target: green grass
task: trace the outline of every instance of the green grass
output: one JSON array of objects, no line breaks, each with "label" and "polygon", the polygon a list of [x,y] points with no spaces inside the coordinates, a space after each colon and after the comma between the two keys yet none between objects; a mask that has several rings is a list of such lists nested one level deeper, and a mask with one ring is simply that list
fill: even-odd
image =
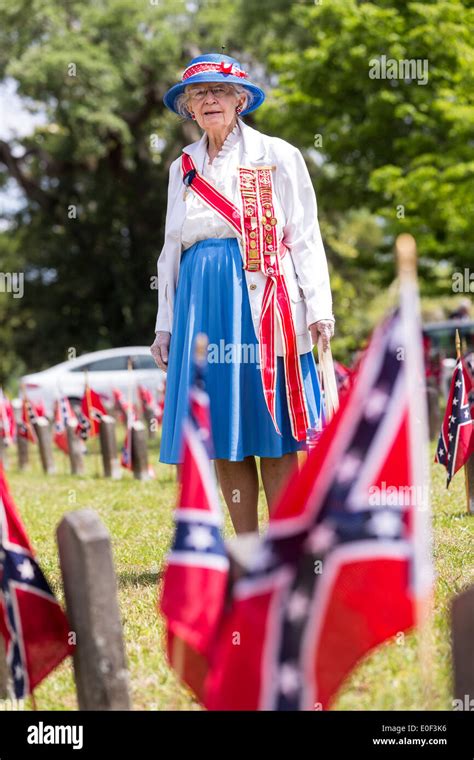
[{"label": "green grass", "polygon": [[[59,474],[43,476],[35,450],[28,472],[18,473],[14,451],[10,455],[11,464],[7,474],[12,492],[43,569],[59,598],[63,600],[55,534],[57,525],[66,511],[92,507],[110,531],[119,589],[119,597],[129,669],[133,707],[139,710],[200,710],[199,706],[186,689],[179,684],[166,662],[163,643],[163,626],[156,612],[158,578],[173,532],[172,512],[176,495],[175,467],[157,463],[158,441],[150,446],[150,457],[157,474],[156,481],[138,482],[126,471],[121,481],[106,480],[100,476],[101,466],[97,454],[88,456],[86,475],[79,477],[69,475],[67,460],[59,451],[55,455]],[[417,639],[414,633],[399,636],[374,651],[359,665],[345,685],[334,705],[337,710],[451,709],[450,616],[451,597],[472,584],[474,518],[465,514],[464,474],[459,472],[446,492],[444,468],[436,464],[433,468],[432,490],[434,549],[436,576],[434,623],[431,633],[430,683],[426,685],[422,676]],[[42,683],[35,693],[38,710],[77,710],[70,658]],[[260,497],[260,513],[263,521],[265,512],[263,495]],[[230,536],[232,532],[227,518],[225,533]]]}]

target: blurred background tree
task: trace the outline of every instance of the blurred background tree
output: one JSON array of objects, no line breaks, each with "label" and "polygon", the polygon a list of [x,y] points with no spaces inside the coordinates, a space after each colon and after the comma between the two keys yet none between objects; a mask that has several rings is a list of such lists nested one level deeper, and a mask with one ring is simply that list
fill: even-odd
[{"label": "blurred background tree", "polygon": [[[116,345],[152,343],[156,311],[156,293],[150,286],[162,244],[169,165],[183,146],[201,136],[195,124],[179,120],[164,108],[161,97],[193,56],[217,49],[237,57],[268,92],[264,106],[245,120],[263,131],[291,141],[303,151],[316,187],[321,225],[331,267],[337,329],[334,353],[346,362],[360,345],[386,301],[385,290],[394,277],[392,250],[394,235],[407,228],[418,237],[423,292],[432,298],[450,291],[452,269],[469,265],[474,237],[473,78],[473,7],[469,0],[435,0],[425,3],[327,1],[238,0],[234,5],[218,0],[153,0],[139,4],[134,0],[68,0],[12,0],[0,9],[0,81],[16,83],[18,95],[41,120],[28,136],[0,140],[0,191],[13,182],[21,189],[23,203],[5,216],[0,237],[0,270],[25,272],[25,296],[18,300],[0,292],[0,338],[2,345],[0,380],[63,360],[72,345],[78,353]],[[429,60],[429,82],[369,78],[370,60],[386,58]]]},{"label": "blurred background tree", "polygon": [[[334,348],[342,354],[360,342],[379,312],[381,299],[375,297],[386,289],[394,277],[393,244],[396,234],[409,230],[418,241],[421,292],[431,300],[451,294],[452,272],[472,263],[474,243],[474,6],[470,0],[434,0],[415,2],[340,0],[286,3],[282,0],[241,0],[239,28],[248,30],[247,47],[263,59],[274,84],[272,96],[256,117],[262,130],[282,137],[298,145],[304,151],[314,177],[324,238],[332,267],[332,281],[338,328]],[[379,79],[368,76],[374,61],[386,56],[386,60],[416,59],[427,64],[427,82],[422,84],[423,69],[417,79]]]}]

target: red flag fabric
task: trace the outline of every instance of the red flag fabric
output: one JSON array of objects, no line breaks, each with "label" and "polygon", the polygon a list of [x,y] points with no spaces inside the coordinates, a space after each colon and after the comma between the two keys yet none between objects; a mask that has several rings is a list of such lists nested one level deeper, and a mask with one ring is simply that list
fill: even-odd
[{"label": "red flag fabric", "polygon": [[[376,331],[350,390],[344,395],[339,410],[323,432],[319,445],[310,453],[301,471],[295,473],[277,502],[265,538],[243,577],[233,585],[231,607],[224,613],[203,692],[205,707],[214,710],[305,710],[328,709],[348,674],[361,658],[386,639],[413,626],[417,602],[430,594],[432,580],[428,546],[429,530],[420,531],[420,515],[424,514],[429,489],[420,482],[415,458],[420,457],[420,441],[416,437],[410,399],[411,381],[406,361],[400,361],[399,350],[407,341],[397,312]],[[412,332],[409,340],[416,340],[416,332]]]},{"label": "red flag fabric", "polygon": [[13,696],[17,699],[25,698],[67,655],[72,654],[74,648],[69,642],[69,626],[66,618],[43,574],[36,560],[24,527],[21,521],[8,488],[3,469],[0,465],[0,634],[4,637],[11,676]]},{"label": "red flag fabric", "polygon": [[37,417],[41,416],[45,417],[49,416],[47,414],[45,402],[42,400],[40,400],[36,402],[31,402],[32,405],[34,410]]},{"label": "red flag fabric", "polygon": [[131,435],[131,431],[129,427],[127,427],[126,432],[125,440],[121,450],[121,456],[120,458],[121,466],[127,469],[132,470],[132,460],[131,443],[132,439]]},{"label": "red flag fabric", "polygon": [[81,413],[76,432],[80,434],[84,438],[96,436],[99,432],[100,423],[102,416],[107,414],[100,397],[98,393],[93,390],[86,384],[84,395],[81,404]]},{"label": "red flag fabric", "polygon": [[11,445],[16,436],[16,424],[13,406],[10,401],[4,393],[2,389],[0,389],[0,438],[4,439],[6,445]]},{"label": "red flag fabric", "polygon": [[25,395],[22,402],[22,409],[21,420],[18,426],[18,435],[28,440],[33,443],[37,443],[37,437],[33,427],[33,424],[39,415],[36,414],[34,407]]},{"label": "red flag fabric", "polygon": [[53,439],[55,443],[63,452],[67,454],[69,453],[69,449],[67,433],[67,427],[68,423],[74,423],[77,427],[78,421],[72,409],[69,399],[66,397],[62,397],[61,399],[57,399],[55,403],[54,418],[54,432]]},{"label": "red flag fabric", "polygon": [[139,384],[137,388],[140,400],[142,404],[142,410],[147,406],[154,408],[155,402],[152,391],[148,388]]},{"label": "red flag fabric", "polygon": [[[114,388],[112,391],[114,401],[116,410],[120,413],[120,422],[126,422],[128,413],[129,406],[129,402],[125,398],[123,393],[119,388]],[[137,412],[135,405],[132,405],[133,413],[135,415],[134,418],[136,418]]]},{"label": "red flag fabric", "polygon": [[159,608],[166,619],[168,656],[171,664],[185,683],[202,699],[203,680],[212,653],[218,624],[222,614],[228,577],[229,563],[221,533],[222,518],[214,474],[209,458],[212,451],[209,406],[209,399],[204,389],[202,364],[196,364],[194,384],[190,390],[189,413],[183,429],[183,451],[178,504],[175,514],[175,534],[172,548],[167,560]]},{"label": "red flag fabric", "polygon": [[461,357],[458,361],[453,372],[446,409],[434,461],[444,465],[447,471],[447,488],[454,475],[468,460],[474,452],[474,408],[471,397],[473,392],[474,386],[470,373]]},{"label": "red flag fabric", "polygon": [[158,389],[157,394],[157,411],[156,418],[159,425],[161,425],[163,419],[165,398],[166,388],[166,381],[164,381],[162,388]]},{"label": "red flag fabric", "polygon": [[338,392],[340,396],[344,391],[348,389],[353,379],[354,375],[354,370],[348,367],[341,362],[337,361],[334,361],[334,368]]}]

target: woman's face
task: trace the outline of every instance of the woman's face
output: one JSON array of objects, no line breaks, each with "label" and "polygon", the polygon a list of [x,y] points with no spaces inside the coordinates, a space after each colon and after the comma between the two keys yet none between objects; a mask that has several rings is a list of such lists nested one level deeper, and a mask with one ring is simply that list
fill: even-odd
[{"label": "woman's face", "polygon": [[203,83],[189,86],[188,110],[195,115],[195,119],[201,128],[207,131],[220,130],[231,125],[236,115],[236,108],[244,102],[245,94],[238,95],[231,85],[216,83]]}]

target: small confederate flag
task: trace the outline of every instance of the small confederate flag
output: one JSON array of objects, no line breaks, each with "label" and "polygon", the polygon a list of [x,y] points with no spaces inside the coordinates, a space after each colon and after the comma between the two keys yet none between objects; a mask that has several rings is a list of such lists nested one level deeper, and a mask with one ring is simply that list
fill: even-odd
[{"label": "small confederate flag", "polygon": [[125,440],[121,450],[121,459],[120,457],[121,466],[132,471],[133,467],[132,452],[132,424],[137,418],[134,406],[127,403],[127,415],[126,420],[127,424]]},{"label": "small confederate flag", "polygon": [[[132,434],[132,425],[134,421],[138,419],[137,416],[135,406],[130,406],[130,411],[127,415],[127,425],[125,439],[121,451],[120,462],[122,467],[129,470],[133,470],[133,462],[132,443],[133,439]],[[149,462],[148,467],[148,477],[153,480],[156,476],[153,466]]]},{"label": "small confederate flag", "polygon": [[149,407],[155,410],[155,400],[152,391],[148,388],[139,384],[137,388],[142,407],[142,411],[144,411],[145,407]]},{"label": "small confederate flag", "polygon": [[9,491],[3,470],[0,465],[0,634],[5,638],[7,661],[11,674],[13,696],[18,699],[25,698],[65,657],[73,652],[73,646],[68,642],[69,626],[65,616],[34,557],[32,548]]},{"label": "small confederate flag", "polygon": [[435,461],[445,466],[447,473],[447,488],[454,475],[468,460],[474,450],[474,410],[470,402],[470,396],[474,388],[470,374],[461,357],[455,367],[453,374],[444,418],[439,438]]},{"label": "small confederate flag", "polygon": [[159,425],[161,425],[163,419],[165,398],[166,392],[166,380],[165,380],[162,387],[157,391],[157,411],[156,418]]},{"label": "small confederate flag", "polygon": [[21,420],[18,426],[18,435],[28,440],[33,443],[37,443],[37,437],[33,425],[36,421],[38,416],[30,400],[24,395],[22,405],[22,411]]},{"label": "small confederate flag", "polygon": [[127,469],[132,470],[132,462],[131,441],[132,443],[131,429],[127,426],[125,440],[121,450],[121,456],[120,463],[121,461],[121,466]]},{"label": "small confederate flag", "polygon": [[81,410],[79,417],[78,425],[75,432],[80,435],[83,439],[96,436],[99,431],[100,422],[103,416],[107,414],[99,395],[86,383],[84,395],[81,404]]},{"label": "small confederate flag", "polygon": [[204,678],[212,652],[217,626],[223,610],[229,563],[221,533],[222,518],[214,474],[209,458],[212,450],[209,406],[209,399],[204,388],[203,371],[206,352],[201,352],[195,363],[195,381],[190,391],[188,416],[183,425],[182,461],[179,500],[175,515],[176,524],[173,545],[167,561],[159,606],[167,622],[167,644],[169,660],[182,679],[201,697]]},{"label": "small confederate flag", "polygon": [[[376,330],[350,390],[344,395],[340,408],[322,434],[321,441],[282,492],[272,514],[268,532],[245,574],[233,586],[231,608],[224,613],[204,690],[204,705],[213,710],[303,710],[326,709],[355,664],[378,644],[414,625],[417,603],[428,596],[431,586],[431,569],[428,546],[430,528],[425,525],[427,489],[421,485],[418,461],[427,442],[423,418],[419,427],[410,401],[414,396],[407,341],[417,341],[417,323],[406,329],[397,312]],[[407,359],[400,361],[400,347],[404,347]]]},{"label": "small confederate flag", "polygon": [[69,399],[65,396],[60,399],[56,400],[54,418],[54,433],[53,440],[58,447],[67,454],[69,452],[67,432],[67,426],[70,421],[77,426],[78,421],[72,409]]},{"label": "small confederate flag", "polygon": [[[112,393],[116,410],[120,413],[120,421],[125,422],[128,417],[128,413],[130,404],[125,398],[123,392],[117,388],[112,389]],[[136,410],[134,405],[132,405],[133,414],[136,416]]]},{"label": "small confederate flag", "polygon": [[4,439],[6,445],[11,445],[16,435],[16,427],[14,411],[11,403],[0,387],[0,438]]}]

